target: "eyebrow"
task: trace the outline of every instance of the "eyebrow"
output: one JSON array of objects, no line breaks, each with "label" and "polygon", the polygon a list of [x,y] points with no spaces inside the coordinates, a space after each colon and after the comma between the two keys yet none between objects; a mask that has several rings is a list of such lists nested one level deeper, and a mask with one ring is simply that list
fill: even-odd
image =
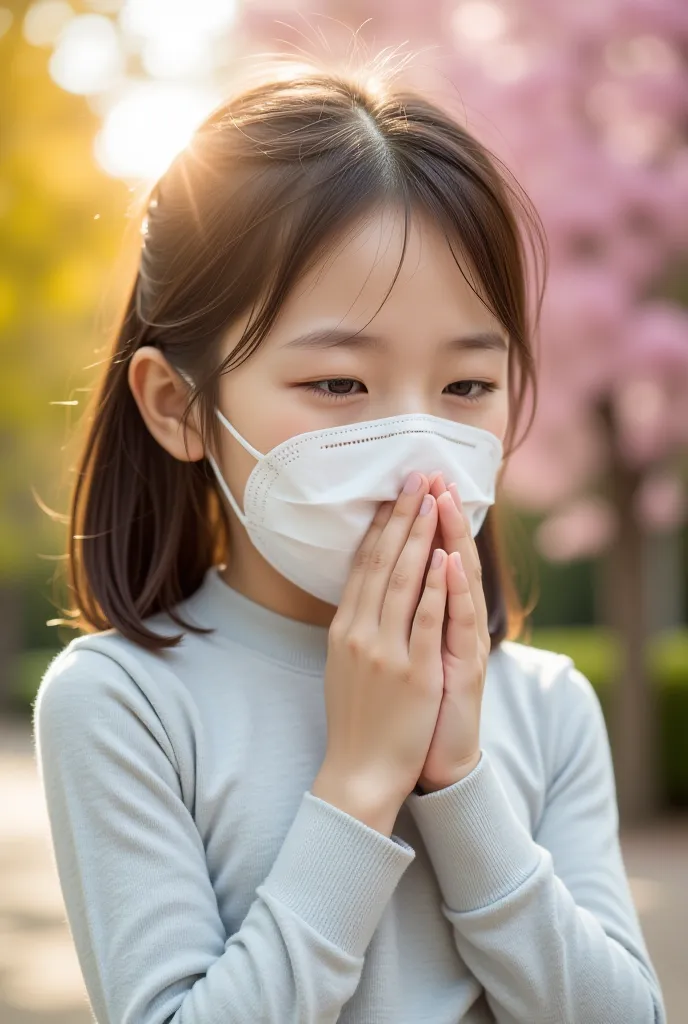
[{"label": "eyebrow", "polygon": [[[340,347],[354,348],[367,347],[373,349],[383,349],[387,347],[384,339],[377,335],[366,334],[361,332],[356,333],[338,328],[328,330],[318,329],[299,336],[285,343],[283,348],[324,349]],[[507,340],[499,333],[494,331],[480,331],[450,339],[442,346],[449,349],[490,349],[507,352],[508,348]]]}]

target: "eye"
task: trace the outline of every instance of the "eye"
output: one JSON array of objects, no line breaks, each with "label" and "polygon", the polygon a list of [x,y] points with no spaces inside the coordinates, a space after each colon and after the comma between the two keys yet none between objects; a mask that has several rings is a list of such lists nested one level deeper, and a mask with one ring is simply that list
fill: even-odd
[{"label": "eye", "polygon": [[329,378],[323,380],[311,382],[304,385],[307,390],[322,396],[333,399],[342,398],[361,393],[360,389],[365,390],[364,385],[360,382],[350,378]]},{"label": "eye", "polygon": [[[487,382],[475,380],[465,380],[454,382],[448,385],[445,391],[451,395],[465,399],[469,401],[478,401],[484,394],[496,391],[496,385]],[[473,388],[478,388],[477,393],[471,393]]]}]

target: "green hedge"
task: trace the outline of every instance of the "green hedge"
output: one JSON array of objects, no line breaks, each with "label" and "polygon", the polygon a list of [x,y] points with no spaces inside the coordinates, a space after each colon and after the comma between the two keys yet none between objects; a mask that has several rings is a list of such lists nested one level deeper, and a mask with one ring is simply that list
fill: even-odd
[{"label": "green hedge", "polygon": [[[688,805],[688,629],[661,635],[654,639],[649,648],[649,660],[651,675],[659,691],[662,770],[666,800],[671,805]],[[613,635],[603,629],[577,628],[541,628],[534,630],[530,642],[533,646],[568,654],[580,670],[592,682],[607,715],[611,680],[615,678],[619,657],[619,648]],[[37,685],[48,663],[55,654],[55,650],[38,650],[25,653],[21,659],[15,685],[14,702],[27,711],[35,696]]]}]

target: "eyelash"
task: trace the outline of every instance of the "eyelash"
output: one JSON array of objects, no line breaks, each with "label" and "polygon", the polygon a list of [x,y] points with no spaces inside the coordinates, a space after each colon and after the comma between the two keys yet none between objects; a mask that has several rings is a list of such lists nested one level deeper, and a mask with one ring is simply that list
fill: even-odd
[{"label": "eyelash", "polygon": [[[309,382],[301,386],[307,390],[318,395],[332,400],[345,399],[350,397],[358,392],[340,393],[335,393],[329,392],[317,386],[321,384],[328,384],[335,381],[343,382],[344,381],[358,384],[362,383],[351,378],[326,378],[321,380]],[[452,397],[457,397],[470,402],[474,402],[479,401],[481,397],[496,390],[496,385],[482,381],[469,379],[452,382],[452,384],[478,384],[482,390],[478,395],[455,395]]]}]

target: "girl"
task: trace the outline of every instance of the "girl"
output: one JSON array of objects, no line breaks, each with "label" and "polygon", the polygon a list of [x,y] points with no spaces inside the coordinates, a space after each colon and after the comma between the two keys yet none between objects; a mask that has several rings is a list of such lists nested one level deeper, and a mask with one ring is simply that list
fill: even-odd
[{"label": "girl", "polygon": [[86,631],[52,661],[33,709],[37,755],[67,915],[98,1024],[419,1024],[655,1024],[666,1021],[661,993],[636,917],[619,848],[613,772],[603,718],[593,689],[568,658],[513,642],[519,626],[494,523],[495,486],[534,378],[525,268],[538,223],[516,185],[465,129],[422,95],[388,86],[376,91],[337,73],[295,71],[244,91],[212,114],[157,184],[148,208],[139,267],[98,399],[77,478],[70,531],[71,587],[78,624]]}]

